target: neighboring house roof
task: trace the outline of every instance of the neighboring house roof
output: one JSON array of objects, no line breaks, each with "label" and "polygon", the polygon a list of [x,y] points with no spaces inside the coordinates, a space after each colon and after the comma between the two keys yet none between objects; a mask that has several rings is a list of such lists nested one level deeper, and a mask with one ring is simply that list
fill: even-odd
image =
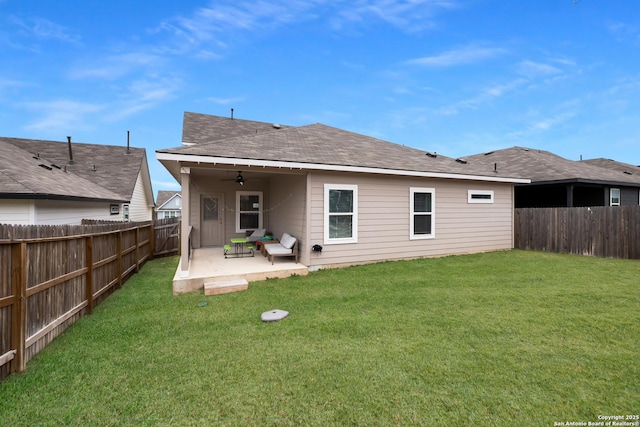
[{"label": "neighboring house roof", "polygon": [[[72,142],[71,147],[73,163],[70,162],[69,146],[67,142],[0,137],[0,141],[7,143],[26,151],[35,156],[41,156],[60,166],[65,165],[67,171],[72,173],[117,194],[120,200],[127,201],[131,200],[139,174],[149,175],[145,149],[120,146],[101,145]],[[153,196],[149,177],[146,183],[148,196],[148,204],[153,206]]]},{"label": "neighboring house roof", "polygon": [[516,146],[506,149],[492,151],[466,157],[469,162],[482,163],[514,176],[531,179],[532,184],[539,183],[564,182],[601,183],[640,186],[640,173],[629,175],[617,170],[607,169],[585,161],[574,161],[563,158],[548,151]]},{"label": "neighboring house roof", "polygon": [[[513,176],[506,173],[495,173],[483,163],[473,164],[464,160],[450,158],[321,124],[315,124],[297,127],[285,127],[275,128],[270,124],[262,123],[261,128],[256,125],[261,122],[246,122],[236,119],[185,113],[183,132],[183,143],[188,144],[197,140],[197,144],[157,151],[158,160],[174,160],[228,164],[236,165],[238,159],[243,159],[248,166],[266,166],[295,168],[414,175],[418,176],[451,177],[513,182]],[[168,162],[164,165],[177,177],[176,164]],[[233,129],[239,133],[231,137]]]},{"label": "neighboring house roof", "polygon": [[6,141],[6,138],[0,138],[0,198],[31,198],[64,199],[120,202],[124,201],[121,196],[72,172],[62,163],[56,162],[41,156],[35,155]]},{"label": "neighboring house roof", "polygon": [[640,176],[640,166],[636,166],[626,163],[616,161],[609,159],[601,158],[596,159],[592,159],[582,161],[588,164],[622,172],[628,175]]},{"label": "neighboring house roof", "polygon": [[[164,205],[175,197],[182,197],[180,191],[167,191],[159,190],[156,199],[156,210],[160,210],[163,209]],[[171,209],[174,210],[174,208]]]}]

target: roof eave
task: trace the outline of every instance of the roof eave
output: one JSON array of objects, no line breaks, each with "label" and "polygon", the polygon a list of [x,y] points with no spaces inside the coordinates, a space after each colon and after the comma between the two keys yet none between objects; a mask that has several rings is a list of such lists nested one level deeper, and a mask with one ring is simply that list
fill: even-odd
[{"label": "roof eave", "polygon": [[226,165],[252,167],[261,167],[280,168],[304,170],[316,170],[342,172],[352,172],[402,176],[408,176],[432,178],[456,179],[493,182],[516,183],[527,184],[531,182],[530,179],[503,177],[496,177],[479,175],[405,170],[355,166],[336,165],[296,162],[279,161],[258,159],[245,159],[196,155],[174,154],[158,151],[157,150],[156,155],[158,161],[169,161],[194,163],[217,165]]}]

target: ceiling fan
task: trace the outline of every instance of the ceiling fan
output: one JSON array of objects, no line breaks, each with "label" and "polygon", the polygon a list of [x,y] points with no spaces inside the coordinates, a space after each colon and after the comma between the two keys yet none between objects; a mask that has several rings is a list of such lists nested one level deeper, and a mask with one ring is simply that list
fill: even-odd
[{"label": "ceiling fan", "polygon": [[242,175],[241,171],[238,171],[238,176],[237,174],[236,178],[226,179],[222,179],[222,181],[233,181],[238,184],[242,186],[246,182],[244,177]]}]

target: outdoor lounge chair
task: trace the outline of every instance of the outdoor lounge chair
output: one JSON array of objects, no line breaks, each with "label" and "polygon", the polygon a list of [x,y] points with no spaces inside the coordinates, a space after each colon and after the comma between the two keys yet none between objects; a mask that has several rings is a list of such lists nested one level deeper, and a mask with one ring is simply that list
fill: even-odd
[{"label": "outdoor lounge chair", "polygon": [[255,243],[257,241],[265,235],[266,229],[257,229],[252,232],[253,233],[245,238],[249,242]]},{"label": "outdoor lounge chair", "polygon": [[265,249],[267,253],[268,258],[274,265],[274,258],[282,256],[293,256],[297,264],[298,258],[297,239],[287,233],[283,233],[279,243],[272,243],[265,246]]}]

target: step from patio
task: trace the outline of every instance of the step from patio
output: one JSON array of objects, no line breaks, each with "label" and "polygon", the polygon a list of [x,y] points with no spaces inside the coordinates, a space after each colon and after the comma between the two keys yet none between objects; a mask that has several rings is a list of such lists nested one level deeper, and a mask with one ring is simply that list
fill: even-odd
[{"label": "step from patio", "polygon": [[247,280],[243,279],[235,279],[237,280],[217,281],[210,281],[204,283],[204,295],[206,296],[222,294],[240,291],[248,289],[248,284]]}]

